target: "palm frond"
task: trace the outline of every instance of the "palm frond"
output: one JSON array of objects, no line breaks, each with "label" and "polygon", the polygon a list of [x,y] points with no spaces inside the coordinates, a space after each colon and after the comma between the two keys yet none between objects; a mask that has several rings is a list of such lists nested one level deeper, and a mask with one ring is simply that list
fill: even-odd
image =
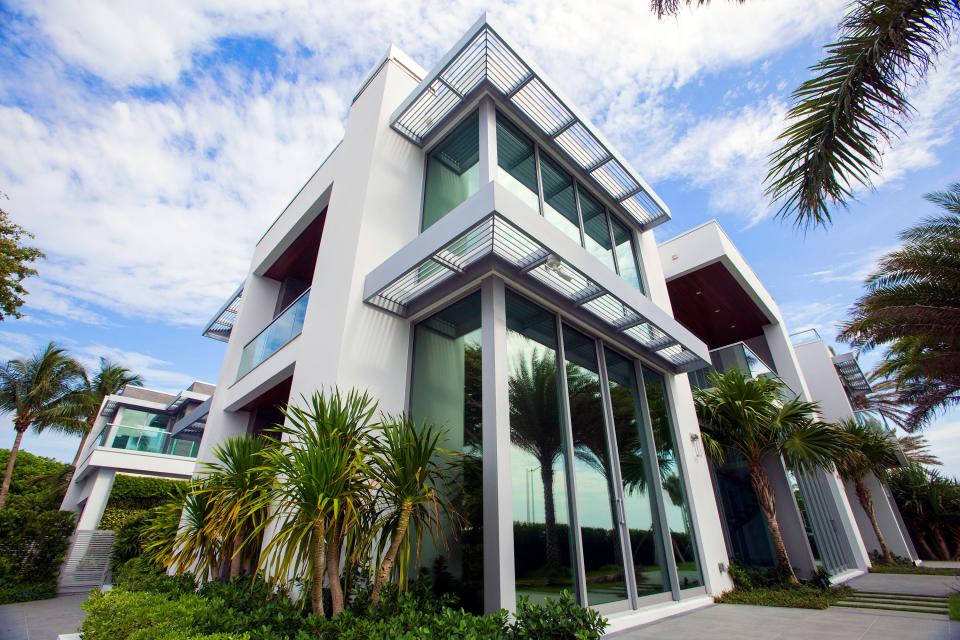
[{"label": "palm frond", "polygon": [[846,206],[857,186],[870,186],[871,177],[880,171],[884,149],[896,136],[913,110],[906,93],[923,77],[947,44],[950,35],[960,18],[960,7],[956,0],[856,0],[841,23],[838,41],[828,46],[826,57],[811,69],[817,75],[801,85],[792,95],[794,105],[787,114],[788,125],[778,138],[782,146],[771,154],[766,183],[767,194],[780,205],[778,216],[791,217],[796,225],[804,227],[829,225],[833,205]]}]

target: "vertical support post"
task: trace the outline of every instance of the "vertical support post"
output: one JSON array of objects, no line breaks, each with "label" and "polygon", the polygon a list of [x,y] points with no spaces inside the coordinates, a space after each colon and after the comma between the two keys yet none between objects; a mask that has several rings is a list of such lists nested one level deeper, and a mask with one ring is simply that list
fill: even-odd
[{"label": "vertical support post", "polygon": [[481,186],[495,180],[498,165],[496,137],[496,111],[492,100],[486,98],[480,103],[479,110],[479,182]]},{"label": "vertical support post", "polygon": [[572,416],[570,408],[568,387],[566,375],[566,362],[563,335],[563,324],[558,314],[555,318],[555,329],[558,348],[557,355],[556,372],[561,400],[560,405],[562,410],[561,424],[565,466],[565,470],[570,526],[574,545],[572,562],[574,570],[574,582],[577,600],[583,606],[589,606],[587,588],[579,512],[576,491],[575,457],[572,430]]},{"label": "vertical support post", "polygon": [[507,333],[504,282],[498,278],[489,278],[481,284],[482,388],[483,519],[484,610],[490,613],[502,609],[515,610],[516,605],[511,485]]},{"label": "vertical support post", "polygon": [[667,517],[660,474],[659,461],[657,455],[657,446],[652,427],[652,423],[646,391],[646,387],[641,364],[635,360],[634,364],[643,421],[644,449],[646,460],[650,470],[651,485],[650,489],[656,506],[656,521],[659,526],[664,559],[668,573],[672,593],[675,600],[680,600],[680,587],[676,559],[674,555],[672,535]]}]

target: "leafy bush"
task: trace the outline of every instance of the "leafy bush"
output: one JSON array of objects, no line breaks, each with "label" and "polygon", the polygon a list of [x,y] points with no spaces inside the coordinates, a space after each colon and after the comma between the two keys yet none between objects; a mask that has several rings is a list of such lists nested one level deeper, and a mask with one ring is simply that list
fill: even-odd
[{"label": "leafy bush", "polygon": [[950,596],[948,601],[949,605],[949,616],[951,620],[960,620],[960,594],[955,593]]},{"label": "leafy bush", "polygon": [[549,599],[542,605],[532,605],[526,596],[519,599],[517,605],[516,620],[513,626],[513,637],[520,640],[557,639],[597,640],[602,637],[608,623],[597,611],[579,606],[574,600],[569,591],[563,590],[559,600]]},{"label": "leafy bush", "polygon": [[[20,498],[27,498],[35,508],[58,511],[66,489],[66,476],[70,469],[70,465],[45,457],[34,455],[22,450],[18,454],[12,477],[8,504]],[[9,450],[0,449],[0,468],[5,468]]]},{"label": "leafy bush", "polygon": [[182,594],[174,596],[146,591],[129,591],[117,589],[106,593],[93,592],[88,600],[82,605],[87,614],[80,628],[84,640],[158,640],[176,634],[183,636],[196,633],[196,625],[201,619],[214,617],[222,607],[222,602],[195,594]]},{"label": "leafy bush", "polygon": [[156,506],[176,496],[182,495],[189,483],[184,480],[172,480],[160,478],[118,474],[115,479],[108,503],[108,507],[123,508],[129,510],[145,510]]},{"label": "leafy bush", "polygon": [[715,598],[716,602],[721,603],[779,607],[815,609],[824,609],[850,596],[852,589],[848,587],[834,587],[824,590],[811,585],[802,585],[756,588],[748,590],[735,589]]},{"label": "leafy bush", "polygon": [[188,573],[171,576],[166,574],[161,568],[142,557],[135,557],[125,562],[113,571],[113,585],[128,591],[141,591],[162,594],[179,594],[192,593],[196,591],[196,584],[194,576]]}]

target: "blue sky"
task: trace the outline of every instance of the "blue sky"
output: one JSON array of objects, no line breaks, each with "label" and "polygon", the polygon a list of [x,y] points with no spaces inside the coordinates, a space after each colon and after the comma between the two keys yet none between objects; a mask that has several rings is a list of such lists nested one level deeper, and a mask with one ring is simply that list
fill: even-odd
[{"label": "blue sky", "polygon": [[[175,391],[194,379],[216,382],[224,345],[200,336],[201,327],[242,279],[257,238],[339,139],[349,102],[366,72],[392,41],[428,69],[486,9],[548,74],[584,109],[670,205],[674,219],[655,231],[660,241],[711,218],[719,220],[782,307],[792,331],[812,327],[831,338],[878,256],[897,245],[896,232],[934,211],[921,196],[959,180],[960,47],[950,48],[927,83],[912,91],[917,111],[907,134],[886,153],[883,174],[846,210],[837,210],[832,228],[804,233],[775,218],[761,191],[765,157],[782,125],[790,91],[806,77],[842,13],[843,0],[751,0],[744,5],[723,2],[658,22],[641,2],[622,0],[588,4],[569,1],[483,4],[474,1],[373,3],[365,0],[328,7],[302,1],[118,3],[96,0],[81,3],[0,1],[0,188],[10,196],[3,207],[33,232],[48,257],[33,280],[25,318],[0,323],[0,360],[22,355],[53,339],[90,364],[104,354],[142,372],[151,386]],[[927,431],[951,475],[960,475],[960,414],[946,415]],[[26,450],[70,460],[78,441],[51,434],[25,440]],[[7,417],[0,424],[12,442]]]}]

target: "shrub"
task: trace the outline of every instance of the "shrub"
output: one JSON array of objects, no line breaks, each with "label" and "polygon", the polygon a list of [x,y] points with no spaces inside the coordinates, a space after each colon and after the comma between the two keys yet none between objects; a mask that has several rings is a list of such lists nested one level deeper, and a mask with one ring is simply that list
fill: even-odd
[{"label": "shrub", "polygon": [[563,590],[559,600],[549,599],[542,605],[532,605],[527,597],[522,597],[518,600],[516,618],[513,628],[513,636],[519,640],[553,639],[560,640],[597,640],[602,637],[608,622],[592,609],[582,607],[577,604],[569,591]]},{"label": "shrub", "polygon": [[194,576],[188,573],[171,576],[166,574],[161,568],[142,557],[135,557],[125,562],[116,568],[113,573],[113,585],[128,591],[142,591],[163,594],[184,594],[196,591],[196,584]]},{"label": "shrub", "polygon": [[719,603],[795,608],[818,609],[824,609],[848,597],[852,593],[852,589],[848,587],[834,587],[824,590],[811,585],[794,585],[788,586],[757,588],[749,590],[734,589],[714,599]]},{"label": "shrub", "polygon": [[0,512],[0,590],[0,603],[19,602],[55,596],[58,572],[69,544],[69,540],[74,528],[75,514],[56,510],[39,510],[30,498],[20,496],[13,499]]},{"label": "shrub", "polygon": [[87,614],[80,628],[84,640],[157,640],[173,635],[187,636],[195,632],[195,623],[202,618],[214,616],[223,607],[218,601],[193,594],[170,595],[145,591],[129,591],[119,589],[106,593],[93,592],[88,600],[82,605]]}]

